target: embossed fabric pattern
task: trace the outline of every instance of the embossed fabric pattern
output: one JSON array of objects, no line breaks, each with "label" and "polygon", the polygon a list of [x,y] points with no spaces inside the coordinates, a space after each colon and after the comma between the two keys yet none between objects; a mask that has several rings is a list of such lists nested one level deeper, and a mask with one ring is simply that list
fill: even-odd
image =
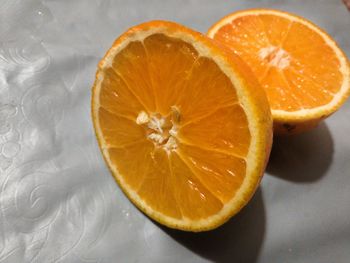
[{"label": "embossed fabric pattern", "polygon": [[248,206],[227,224],[217,230],[197,235],[170,230],[155,224],[134,207],[121,192],[108,170],[100,154],[94,134],[90,114],[90,97],[97,64],[117,36],[131,26],[152,19],[164,19],[178,22],[205,33],[210,25],[228,13],[242,8],[267,7],[290,11],[306,17],[323,27],[332,35],[349,56],[350,52],[350,15],[342,1],[314,0],[279,1],[269,0],[262,1],[158,0],[145,1],[99,0],[86,1],[28,0],[0,0],[0,262],[34,262],[105,263],[118,262],[282,262],[321,262],[350,262],[350,164],[349,160],[350,106],[349,102],[337,113],[312,132],[292,138],[275,140],[270,162],[261,186]]}]

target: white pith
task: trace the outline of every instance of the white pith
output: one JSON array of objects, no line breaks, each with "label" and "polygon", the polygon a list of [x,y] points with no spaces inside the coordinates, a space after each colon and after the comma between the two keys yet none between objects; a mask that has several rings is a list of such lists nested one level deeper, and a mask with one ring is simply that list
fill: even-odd
[{"label": "white pith", "polygon": [[268,60],[268,64],[279,69],[283,69],[289,66],[290,62],[290,57],[288,53],[283,49],[278,47],[273,46],[270,46],[262,48],[259,51],[259,57],[264,60]]},{"label": "white pith", "polygon": [[177,122],[176,119],[180,113],[176,110],[176,112],[173,111],[178,107],[172,107],[173,113],[170,117],[165,117],[158,114],[153,114],[153,116],[149,116],[145,111],[140,111],[136,119],[136,123],[142,126],[146,129],[147,133],[147,138],[153,142],[155,146],[164,150],[168,154],[177,149],[176,135],[177,131],[176,130],[176,126]]}]

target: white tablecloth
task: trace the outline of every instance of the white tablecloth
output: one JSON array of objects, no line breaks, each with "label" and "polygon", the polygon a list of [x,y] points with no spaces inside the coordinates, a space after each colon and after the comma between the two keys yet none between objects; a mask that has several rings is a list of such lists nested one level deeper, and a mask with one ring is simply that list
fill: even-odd
[{"label": "white tablecloth", "polygon": [[340,0],[260,0],[241,1],[181,0],[176,1],[164,0],[118,0],[65,1],[51,0],[0,0],[0,262],[69,262],[76,263],[153,262],[158,263],[193,262],[326,263],[349,263],[350,257],[350,102],[314,131],[300,136],[275,140],[271,158],[261,186],[250,204],[239,214],[218,230],[206,233],[194,234],[170,230],[157,225],[142,214],[124,197],[107,169],[97,146],[90,117],[90,92],[97,64],[115,38],[129,27],[151,19],[164,19],[179,22],[202,32],[224,15],[239,9],[251,7],[269,7],[290,11],[308,18],[328,31],[350,55],[350,14]]}]

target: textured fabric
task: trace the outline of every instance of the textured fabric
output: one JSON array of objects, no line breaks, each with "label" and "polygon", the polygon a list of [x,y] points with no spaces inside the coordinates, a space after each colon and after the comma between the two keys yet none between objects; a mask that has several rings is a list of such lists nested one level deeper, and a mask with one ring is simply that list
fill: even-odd
[{"label": "textured fabric", "polygon": [[90,115],[90,92],[97,64],[115,38],[129,27],[151,19],[164,19],[178,22],[205,33],[210,25],[228,13],[244,8],[267,7],[289,11],[306,17],[327,30],[350,55],[350,15],[342,1],[330,0],[259,1],[163,0],[117,0],[66,1],[48,0],[0,0],[0,262],[72,262],[98,263],[125,262],[190,262],[240,262],[278,263],[282,262],[307,263],[350,263],[350,122],[350,102],[346,103],[344,107],[312,132],[291,138],[275,139],[271,158],[261,186],[247,207],[220,229],[207,233],[193,234],[169,230],[154,223],[135,208],[123,195],[110,174],[100,154],[93,131]]}]

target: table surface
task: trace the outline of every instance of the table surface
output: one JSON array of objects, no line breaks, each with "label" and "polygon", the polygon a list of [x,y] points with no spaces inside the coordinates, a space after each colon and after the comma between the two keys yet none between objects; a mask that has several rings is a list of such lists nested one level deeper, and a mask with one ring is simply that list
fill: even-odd
[{"label": "table surface", "polygon": [[308,18],[328,31],[350,56],[350,15],[341,0],[284,0],[240,1],[182,0],[116,1],[108,0],[76,1],[34,0],[0,0],[0,249],[0,262],[94,262],[99,263],[122,262],[243,262],[276,263],[285,262],[350,263],[350,102],[316,129],[306,134],[288,138],[275,138],[272,154],[261,186],[248,206],[221,228],[207,233],[194,234],[170,230],[155,224],[131,205],[118,188],[101,157],[93,132],[90,116],[90,92],[97,64],[115,38],[129,27],[151,19],[164,19],[179,22],[202,32],[221,17],[235,10],[253,7],[268,7],[289,11]]}]

